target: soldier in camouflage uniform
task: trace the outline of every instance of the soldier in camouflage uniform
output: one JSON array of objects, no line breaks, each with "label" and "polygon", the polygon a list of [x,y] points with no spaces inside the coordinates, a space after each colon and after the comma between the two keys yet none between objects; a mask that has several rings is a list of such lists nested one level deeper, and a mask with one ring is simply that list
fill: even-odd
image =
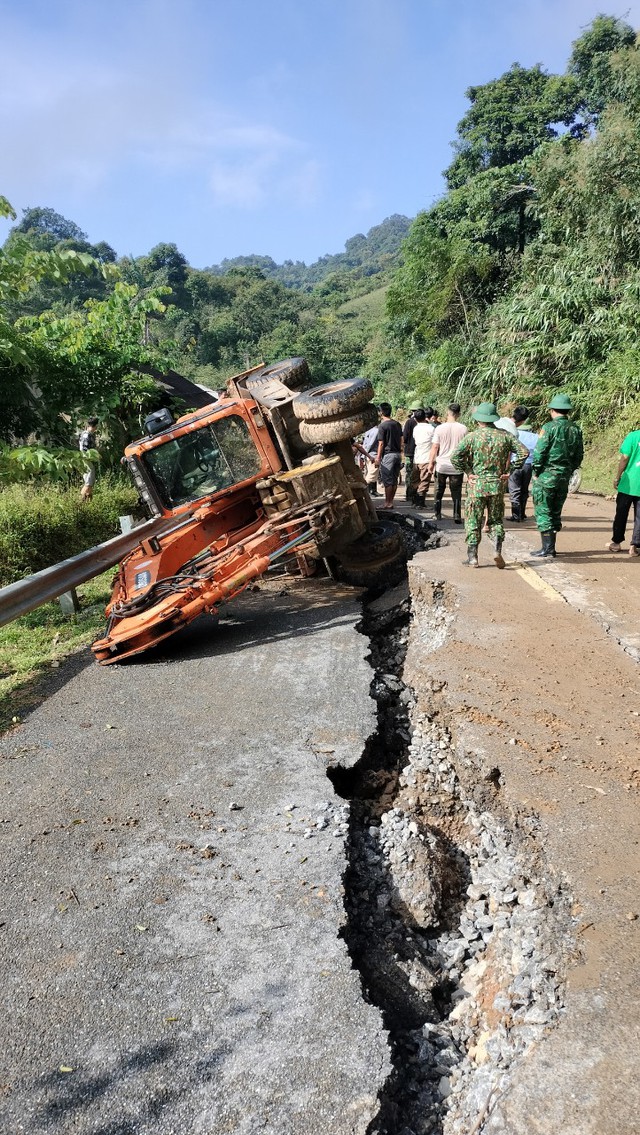
[{"label": "soldier in camouflage uniform", "polygon": [[[510,471],[523,465],[529,453],[528,449],[510,434],[494,428],[499,416],[494,405],[490,403],[481,403],[471,416],[479,423],[480,429],[466,435],[450,456],[451,464],[461,472],[468,474],[467,492],[465,504],[465,531],[469,566],[478,567],[477,549],[480,541],[484,513],[487,509],[490,536],[495,542],[494,561],[499,568],[504,568],[505,564],[502,554],[502,545],[504,538],[504,490]],[[511,462],[512,453],[516,458]]]},{"label": "soldier in camouflage uniform", "polygon": [[567,415],[574,407],[566,393],[554,396],[549,404],[552,420],[543,427],[533,455],[533,483],[532,494],[536,523],[541,535],[542,547],[531,555],[542,558],[556,558],[556,532],[562,528],[561,515],[572,473],[580,466],[583,458],[583,439],[579,426],[568,420]]}]

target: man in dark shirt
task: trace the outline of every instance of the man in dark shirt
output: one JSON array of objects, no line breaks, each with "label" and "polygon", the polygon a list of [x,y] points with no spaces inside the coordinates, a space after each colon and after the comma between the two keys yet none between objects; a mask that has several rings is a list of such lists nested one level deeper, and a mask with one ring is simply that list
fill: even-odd
[{"label": "man in dark shirt", "polygon": [[391,417],[392,409],[390,403],[380,403],[379,408],[381,419],[378,431],[378,450],[376,458],[376,463],[380,470],[380,475],[385,494],[385,504],[383,508],[388,510],[393,508],[393,503],[397,487],[401,464],[402,442],[402,428],[399,422]]},{"label": "man in dark shirt", "polygon": [[415,487],[413,483],[413,470],[415,447],[415,443],[413,439],[413,432],[416,424],[415,411],[423,409],[422,402],[416,401],[409,406],[410,415],[404,423],[402,431],[405,462],[405,474],[406,498],[408,502],[415,503]]}]

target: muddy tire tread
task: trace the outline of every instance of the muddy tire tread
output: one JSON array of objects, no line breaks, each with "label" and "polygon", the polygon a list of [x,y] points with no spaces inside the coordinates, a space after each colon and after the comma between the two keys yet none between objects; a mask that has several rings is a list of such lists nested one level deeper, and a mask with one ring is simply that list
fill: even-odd
[{"label": "muddy tire tread", "polygon": [[292,357],[264,367],[247,381],[247,389],[250,381],[258,379],[276,379],[289,389],[293,390],[309,384],[311,380],[310,370],[307,361],[304,357]]},{"label": "muddy tire tread", "polygon": [[296,417],[307,422],[321,421],[353,413],[365,407],[374,396],[373,386],[369,380],[364,378],[358,378],[351,380],[345,380],[309,389],[298,394],[293,406]]},{"label": "muddy tire tread", "polygon": [[372,405],[365,406],[356,414],[333,418],[326,421],[300,421],[300,434],[304,442],[309,445],[322,444],[331,444],[350,439],[377,424],[378,420],[378,412],[376,407]]}]

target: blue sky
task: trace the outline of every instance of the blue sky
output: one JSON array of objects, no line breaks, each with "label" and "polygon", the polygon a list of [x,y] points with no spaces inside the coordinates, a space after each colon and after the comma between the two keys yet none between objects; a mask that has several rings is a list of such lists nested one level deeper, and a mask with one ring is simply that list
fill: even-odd
[{"label": "blue sky", "polygon": [[121,254],[142,255],[159,241],[174,241],[196,268],[236,255],[256,253],[309,262],[327,252],[341,251],[347,238],[398,212],[412,216],[439,196],[455,129],[466,107],[465,88],[495,78],[516,61],[526,66],[539,62],[551,71],[563,71],[573,41],[599,10],[621,15],[640,27],[640,0],[618,8],[598,0],[246,0],[0,0],[0,190],[19,212],[27,206],[50,206],[80,225],[93,241],[106,240]]}]

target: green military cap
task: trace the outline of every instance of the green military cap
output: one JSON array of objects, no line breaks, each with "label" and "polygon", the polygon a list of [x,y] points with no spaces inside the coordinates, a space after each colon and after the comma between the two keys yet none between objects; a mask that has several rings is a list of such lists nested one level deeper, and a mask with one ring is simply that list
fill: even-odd
[{"label": "green military cap", "polygon": [[410,412],[420,409],[424,408],[423,401],[418,400],[411,403],[408,408]]},{"label": "green military cap", "polygon": [[472,416],[476,421],[492,423],[496,422],[499,418],[495,404],[487,402],[480,403],[473,413]]},{"label": "green military cap", "polygon": [[562,412],[572,411],[574,407],[568,395],[562,393],[554,396],[548,405],[548,408],[551,409]]}]

